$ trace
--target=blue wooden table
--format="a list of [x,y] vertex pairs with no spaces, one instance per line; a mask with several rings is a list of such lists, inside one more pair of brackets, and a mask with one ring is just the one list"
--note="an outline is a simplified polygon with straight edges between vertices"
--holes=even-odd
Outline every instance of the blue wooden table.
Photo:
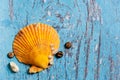
[[[120,0],[0,0],[0,80],[120,80]],[[12,51],[12,44],[15,36],[20,29],[25,26],[32,23],[38,23],[36,22],[40,22],[48,24],[54,27],[58,32],[60,36],[61,42],[59,51],[60,50],[64,52],[64,56],[62,58],[54,60],[54,65],[50,68],[39,73],[35,74],[32,75],[27,73],[29,66],[18,62],[16,58],[15,57],[11,59],[7,58],[7,53]],[[20,68],[20,72],[16,73],[11,72],[8,65],[10,61],[14,61],[19,67]],[[72,46],[73,45],[71,49],[64,49],[64,44],[68,41],[72,42]]]

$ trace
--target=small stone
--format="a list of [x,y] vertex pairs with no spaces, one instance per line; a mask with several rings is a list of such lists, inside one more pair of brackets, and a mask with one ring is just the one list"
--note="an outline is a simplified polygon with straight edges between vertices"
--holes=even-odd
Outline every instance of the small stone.
[[63,52],[62,51],[58,51],[60,52],[57,52],[55,56],[58,58],[61,58],[63,56]]
[[67,50],[68,49],[72,47],[72,46],[71,42],[66,42],[64,46]]
[[7,56],[9,57],[7,58],[13,58],[14,57],[14,53],[13,52],[9,52]]
[[13,72],[19,72],[19,68],[14,62],[10,62],[10,67]]

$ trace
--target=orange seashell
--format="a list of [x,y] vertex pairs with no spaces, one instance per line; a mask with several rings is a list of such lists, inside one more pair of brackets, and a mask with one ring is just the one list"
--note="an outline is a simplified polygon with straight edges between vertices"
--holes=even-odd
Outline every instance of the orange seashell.
[[[18,60],[23,63],[28,64],[32,66],[36,66],[35,67],[31,67],[30,69],[30,73],[38,72],[49,67],[48,64],[49,64],[51,60],[48,57],[52,55],[52,57],[54,53],[52,52],[58,51],[59,46],[60,42],[59,36],[56,30],[52,27],[48,25],[40,23],[36,23],[38,24],[31,24],[21,29],[15,37],[13,44],[13,51]],[[38,71],[35,71],[36,70]]]

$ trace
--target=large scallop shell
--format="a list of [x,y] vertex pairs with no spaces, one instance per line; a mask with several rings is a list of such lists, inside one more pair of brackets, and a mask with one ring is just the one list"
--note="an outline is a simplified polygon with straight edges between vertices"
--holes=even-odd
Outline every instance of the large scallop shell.
[[[13,43],[13,51],[19,61],[24,63],[27,64],[38,67],[39,68],[44,68],[42,69],[48,68],[49,59],[48,57],[54,53],[54,52],[58,50],[60,42],[59,35],[58,35],[56,30],[50,26],[45,24],[39,23],[35,24],[31,24],[21,29],[16,36]],[[35,69],[38,70],[39,72],[39,69]]]

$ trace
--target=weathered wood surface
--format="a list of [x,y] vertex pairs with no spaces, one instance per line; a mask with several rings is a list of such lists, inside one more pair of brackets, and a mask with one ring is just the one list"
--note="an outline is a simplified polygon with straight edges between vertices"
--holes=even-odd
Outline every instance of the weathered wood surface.
[[[120,0],[0,0],[0,80],[120,80]],[[48,24],[53,26],[58,32],[60,36],[61,42],[59,51],[60,50],[64,52],[64,56],[60,59],[55,59],[55,64],[49,69],[33,75],[27,74],[28,66],[18,62],[16,58],[10,59],[7,58],[7,53],[11,51],[12,51],[12,43],[14,38],[17,33],[22,27],[27,25],[31,23],[37,23],[35,22],[40,22]],[[11,61],[12,61],[16,62],[20,69],[20,73],[12,73],[9,68],[7,64]],[[64,43],[67,41],[71,41],[73,45],[73,47],[72,48],[68,50],[64,49]]]

